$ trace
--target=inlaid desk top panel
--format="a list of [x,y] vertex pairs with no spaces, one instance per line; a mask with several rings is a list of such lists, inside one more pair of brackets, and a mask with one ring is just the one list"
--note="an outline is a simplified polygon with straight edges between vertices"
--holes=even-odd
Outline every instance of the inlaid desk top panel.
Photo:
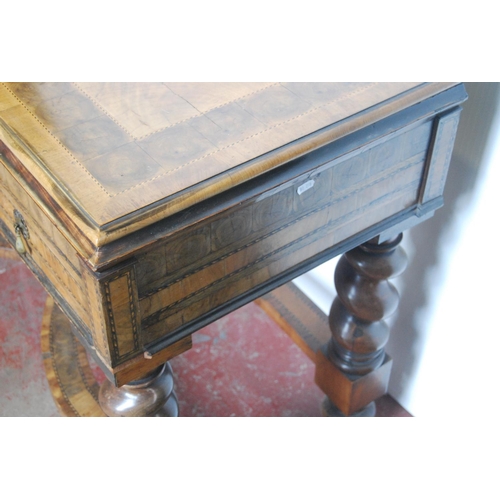
[[333,140],[442,91],[452,84],[381,83],[60,83],[11,83],[0,85],[0,139],[17,155],[39,186],[35,190],[42,190],[66,211],[75,214],[74,222],[82,234],[72,233],[85,255],[85,237],[92,246],[98,247],[217,194]]

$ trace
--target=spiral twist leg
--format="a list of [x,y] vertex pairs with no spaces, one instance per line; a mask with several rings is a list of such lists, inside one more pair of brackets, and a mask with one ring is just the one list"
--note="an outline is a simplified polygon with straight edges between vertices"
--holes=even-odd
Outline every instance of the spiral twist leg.
[[323,408],[323,414],[330,416],[372,416],[376,413],[373,400],[386,393],[391,363],[383,348],[389,339],[389,329],[385,319],[396,311],[399,300],[399,295],[396,289],[388,280],[403,272],[407,264],[407,257],[402,248],[398,246],[402,238],[402,233],[393,239],[379,243],[376,238],[348,252],[340,259],[335,271],[335,286],[338,294],[332,305],[329,317],[329,322],[332,336],[326,347],[318,353],[316,382],[327,395]]

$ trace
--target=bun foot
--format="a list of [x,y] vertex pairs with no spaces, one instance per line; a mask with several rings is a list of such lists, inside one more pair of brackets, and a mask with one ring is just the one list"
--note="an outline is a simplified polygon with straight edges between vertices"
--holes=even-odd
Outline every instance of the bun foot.
[[174,382],[171,368],[169,363],[165,363],[143,378],[117,388],[107,380],[101,385],[99,393],[99,402],[103,411],[110,417],[178,417],[178,402],[173,390]]

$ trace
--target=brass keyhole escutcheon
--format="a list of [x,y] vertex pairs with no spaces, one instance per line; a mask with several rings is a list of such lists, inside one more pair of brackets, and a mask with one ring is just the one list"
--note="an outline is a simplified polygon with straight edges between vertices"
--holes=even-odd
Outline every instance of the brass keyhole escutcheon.
[[28,229],[25,221],[22,215],[16,210],[14,210],[14,217],[15,219],[14,228],[16,235],[16,240],[15,245],[16,251],[20,254],[25,254],[27,251],[27,240],[30,238]]

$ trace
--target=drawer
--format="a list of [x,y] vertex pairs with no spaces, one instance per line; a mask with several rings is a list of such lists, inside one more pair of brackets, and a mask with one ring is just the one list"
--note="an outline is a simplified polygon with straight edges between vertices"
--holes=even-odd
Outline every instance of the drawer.
[[28,230],[23,241],[27,252],[20,255],[49,293],[53,295],[65,313],[71,320],[78,334],[89,351],[94,352],[96,360],[112,379],[111,371],[124,362],[139,354],[142,360],[143,345],[136,323],[136,312],[138,308],[133,260],[128,263],[113,266],[108,271],[99,273],[92,271],[84,260],[35,201],[35,197],[16,175],[16,171],[7,157],[12,158],[12,153],[0,154],[0,230],[14,247],[16,238],[15,227],[18,218],[22,216],[23,224]]
[[86,289],[81,270],[81,262],[76,251],[68,242],[58,229],[28,194],[24,188],[13,175],[9,167],[9,163],[5,156],[0,154],[0,183],[1,187],[0,208],[0,228],[8,240],[14,245],[16,237],[15,231],[16,217],[21,217],[27,229],[28,238],[24,239],[26,254],[19,255],[31,269],[46,289],[52,294],[56,296],[72,320],[77,326],[88,342],[92,345],[92,324],[89,311],[90,306]]

